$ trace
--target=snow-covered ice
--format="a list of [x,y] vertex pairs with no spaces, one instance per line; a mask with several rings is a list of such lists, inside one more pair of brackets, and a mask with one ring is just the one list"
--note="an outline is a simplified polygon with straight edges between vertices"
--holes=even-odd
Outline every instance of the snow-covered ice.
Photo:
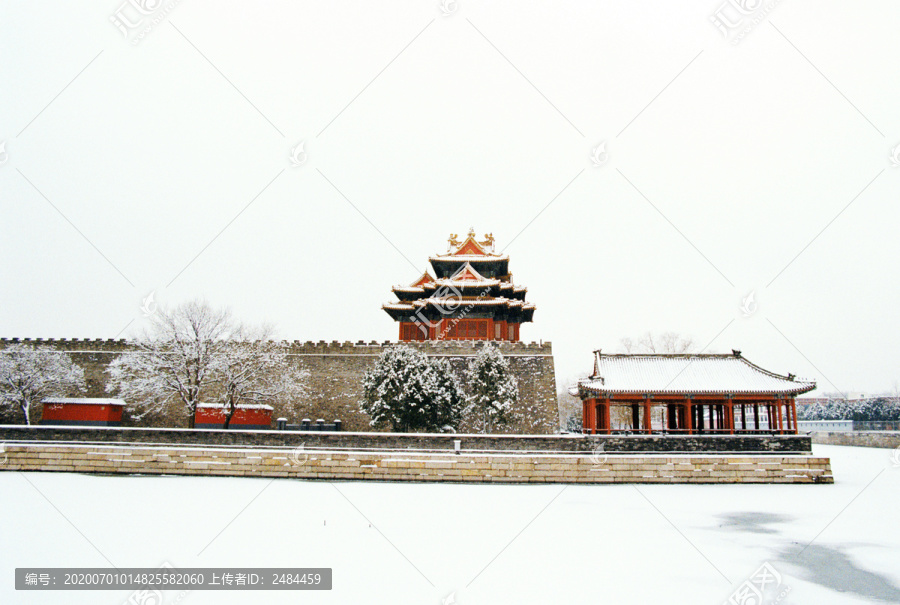
[[[126,601],[130,591],[15,592],[12,579],[14,567],[156,567],[166,561],[177,567],[333,567],[332,592],[189,592],[177,602],[191,605],[214,603],[294,603],[439,604],[451,594],[458,605],[481,603],[560,603],[721,604],[766,561],[781,575],[782,604],[900,602],[900,524],[895,516],[900,489],[900,472],[887,449],[816,446],[813,453],[832,457],[835,485],[491,485],[321,482],[218,477],[98,476],[62,473],[0,473],[4,509],[0,529],[2,572],[0,603],[57,603],[115,605]],[[166,603],[175,603],[179,594],[168,592]]]

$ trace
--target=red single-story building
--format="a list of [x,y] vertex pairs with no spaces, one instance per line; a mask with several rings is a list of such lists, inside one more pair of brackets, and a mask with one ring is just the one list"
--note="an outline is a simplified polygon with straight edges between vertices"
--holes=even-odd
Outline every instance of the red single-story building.
[[[238,404],[229,424],[229,428],[250,430],[255,429],[271,429],[273,407],[265,404]],[[196,428],[224,428],[226,416],[225,405],[220,403],[199,403],[196,408],[194,426]]]
[[121,424],[123,409],[126,402],[121,399],[99,398],[46,398],[42,400],[43,410],[41,424],[54,425],[99,426],[117,426]]
[[[798,433],[795,397],[816,388],[815,382],[798,378],[791,374],[784,376],[766,370],[744,359],[737,349],[730,354],[623,354],[603,355],[598,349],[595,354],[593,374],[581,380],[569,391],[583,401],[583,432],[591,434],[634,433],[653,434],[794,434]],[[628,406],[630,413],[623,426],[614,427],[611,416],[612,406]]]

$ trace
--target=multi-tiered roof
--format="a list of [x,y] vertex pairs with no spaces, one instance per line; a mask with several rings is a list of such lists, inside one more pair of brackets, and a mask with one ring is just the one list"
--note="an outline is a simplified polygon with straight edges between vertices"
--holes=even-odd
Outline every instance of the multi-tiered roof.
[[434,272],[434,277],[427,271],[408,286],[396,286],[391,288],[399,302],[384,304],[383,308],[395,321],[400,322],[400,340],[439,340],[462,339],[519,341],[519,324],[532,321],[535,306],[525,301],[527,287],[514,285],[509,268],[509,255],[495,253],[493,235],[488,233],[483,241],[476,241],[474,230],[470,230],[467,237],[461,242],[454,233],[449,237],[448,253],[431,256],[429,260]]

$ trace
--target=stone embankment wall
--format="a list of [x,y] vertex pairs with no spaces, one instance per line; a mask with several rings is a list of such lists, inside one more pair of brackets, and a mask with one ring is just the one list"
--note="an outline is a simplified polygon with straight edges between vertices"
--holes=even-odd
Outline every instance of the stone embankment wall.
[[883,448],[900,448],[900,432],[860,431],[845,432],[812,432],[810,436],[814,444],[853,446]]
[[114,446],[94,445],[69,446],[33,443],[6,445],[0,470],[118,474],[145,474],[235,476],[317,480],[365,480],[435,482],[525,483],[834,483],[829,459],[810,456],[652,456],[618,455],[602,457],[547,455],[431,455],[402,452],[333,452],[301,448],[285,449]]

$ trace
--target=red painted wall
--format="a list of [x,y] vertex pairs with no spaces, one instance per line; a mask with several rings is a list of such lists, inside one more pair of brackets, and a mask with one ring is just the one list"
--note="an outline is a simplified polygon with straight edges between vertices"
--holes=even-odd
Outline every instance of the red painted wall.
[[[230,422],[229,427],[237,428],[249,426],[260,427],[269,427],[271,423],[272,410],[263,408],[244,408],[239,405]],[[211,425],[220,428],[224,426],[226,413],[223,408],[198,407],[195,414],[195,427],[202,428],[215,428]]]
[[430,340],[497,340],[519,342],[519,328],[520,324],[491,319],[478,318],[476,319],[445,319],[437,322],[437,326],[428,328],[427,339],[425,332],[418,324],[411,322],[399,322],[399,341],[404,342]]
[[65,424],[70,423],[81,424],[85,423],[108,424],[120,424],[122,417],[122,406],[106,404],[84,404],[57,403],[53,404],[45,404],[43,408],[42,423]]

